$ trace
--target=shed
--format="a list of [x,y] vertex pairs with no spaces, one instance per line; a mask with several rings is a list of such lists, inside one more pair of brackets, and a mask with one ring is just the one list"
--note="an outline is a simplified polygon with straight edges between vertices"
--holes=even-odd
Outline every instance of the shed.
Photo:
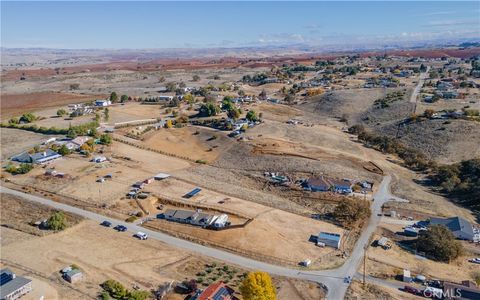
[[318,236],[317,242],[319,242],[323,243],[327,246],[329,246],[337,249],[340,248],[341,239],[341,235],[340,234],[324,232],[320,232]]
[[404,269],[403,272],[403,282],[410,282],[412,281],[411,274],[410,270]]
[[171,176],[170,175],[165,173],[159,173],[155,175],[154,178],[156,180],[162,180],[167,178]]
[[83,279],[83,273],[78,269],[73,269],[63,274],[64,279],[71,283],[74,283],[79,281]]
[[185,198],[190,198],[198,194],[201,190],[201,189],[197,187],[197,188],[194,189],[188,193],[183,196]]

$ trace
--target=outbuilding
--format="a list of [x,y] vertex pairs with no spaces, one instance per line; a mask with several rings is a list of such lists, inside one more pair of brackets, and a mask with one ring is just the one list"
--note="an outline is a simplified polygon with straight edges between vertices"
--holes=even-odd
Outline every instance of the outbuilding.
[[83,278],[83,273],[78,269],[73,269],[69,271],[68,271],[63,274],[63,278],[67,281],[71,283],[75,283],[82,280]]
[[317,242],[323,243],[327,246],[329,246],[338,249],[340,248],[341,240],[341,235],[336,233],[320,232],[317,239]]

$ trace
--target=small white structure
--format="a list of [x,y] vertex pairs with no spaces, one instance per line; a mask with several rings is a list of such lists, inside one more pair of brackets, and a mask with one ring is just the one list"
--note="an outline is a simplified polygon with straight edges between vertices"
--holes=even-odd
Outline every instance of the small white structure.
[[228,215],[224,214],[219,215],[221,216],[216,217],[216,218],[213,223],[213,226],[216,228],[221,228],[225,227],[227,222],[228,222]]
[[95,157],[91,160],[96,163],[101,163],[106,161],[107,160],[106,157],[102,156],[99,156]]
[[306,259],[304,260],[299,264],[305,267],[307,267],[311,264],[311,260],[310,259]]
[[171,176],[170,175],[165,173],[159,173],[155,175],[154,178],[156,180],[162,180],[167,178]]
[[141,240],[146,240],[148,237],[149,236],[145,233],[141,232],[137,232],[135,235],[135,237],[136,237]]

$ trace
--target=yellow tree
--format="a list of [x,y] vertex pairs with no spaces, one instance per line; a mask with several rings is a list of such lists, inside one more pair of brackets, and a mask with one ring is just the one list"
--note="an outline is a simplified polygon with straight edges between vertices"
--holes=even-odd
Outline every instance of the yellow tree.
[[268,273],[264,272],[257,271],[255,272],[250,272],[247,276],[243,281],[240,287],[241,294],[245,300],[276,300],[276,293],[270,277]]

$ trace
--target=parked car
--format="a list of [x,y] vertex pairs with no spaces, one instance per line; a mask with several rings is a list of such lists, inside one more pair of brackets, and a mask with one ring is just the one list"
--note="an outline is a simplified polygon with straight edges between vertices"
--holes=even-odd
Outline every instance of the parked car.
[[103,221],[100,225],[107,227],[111,227],[112,225],[112,223],[108,221]]
[[404,289],[405,292],[417,295],[418,295],[422,292],[418,289],[410,286],[405,286]]
[[124,232],[127,231],[127,227],[122,225],[118,225],[114,227],[114,229],[120,232]]
[[141,240],[147,240],[148,236],[146,233],[140,232],[138,232],[133,236],[136,237]]
[[347,284],[351,283],[352,278],[350,277],[352,276],[348,276],[344,278],[344,283],[349,283]]
[[467,260],[472,263],[479,264],[480,264],[480,258],[475,258]]

